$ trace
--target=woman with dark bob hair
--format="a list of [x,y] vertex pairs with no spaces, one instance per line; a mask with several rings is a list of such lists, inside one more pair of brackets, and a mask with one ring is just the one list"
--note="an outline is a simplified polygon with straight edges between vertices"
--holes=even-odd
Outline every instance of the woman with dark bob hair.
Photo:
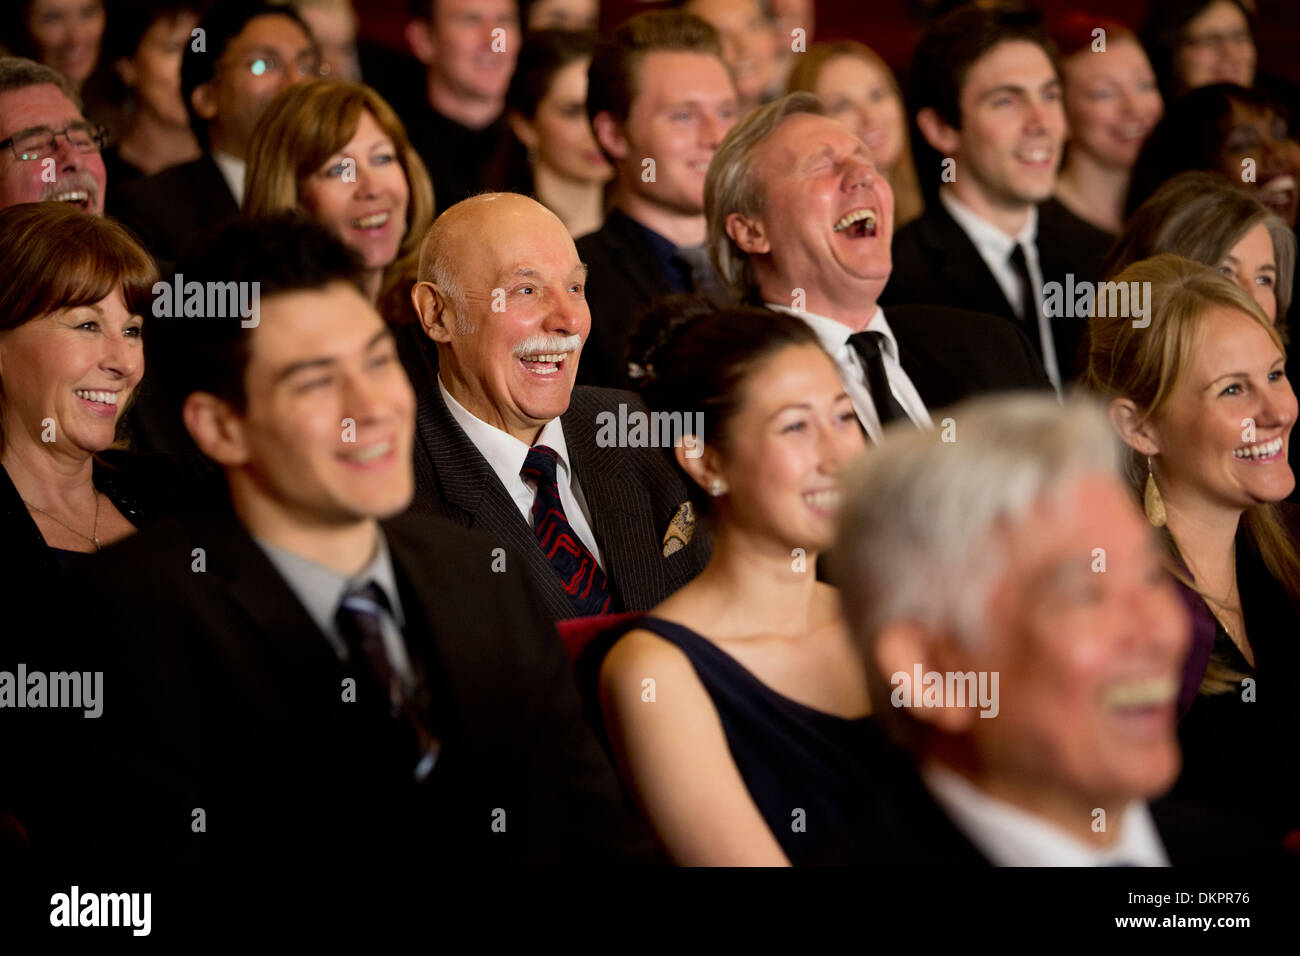
[[[805,862],[866,798],[877,736],[867,692],[835,590],[816,578],[816,560],[834,540],[841,471],[864,450],[863,434],[836,368],[807,324],[795,317],[761,309],[733,308],[715,311],[690,299],[670,299],[654,305],[630,340],[631,373],[652,413],[681,418],[684,427],[673,452],[696,504],[715,529],[711,561],[701,575],[648,613],[592,644],[580,662],[581,682],[590,695],[595,684],[609,741],[632,791],[672,860],[685,865],[783,865]],[[645,677],[654,674],[658,698],[673,703],[647,707]],[[818,828],[803,827],[791,808],[802,808]]]
[[6,570],[0,582],[28,602],[34,590],[56,583],[61,569],[130,534],[168,508],[154,469],[122,450],[118,430],[143,374],[142,323],[157,275],[152,259],[120,225],[61,204],[37,202],[0,209],[0,247],[6,251],[0,270],[0,537]]
[[1184,171],[1214,171],[1235,187],[1252,194],[1294,228],[1300,206],[1300,146],[1293,137],[1285,109],[1276,99],[1261,91],[1231,84],[1215,84],[1199,88],[1173,103],[1148,139],[1135,165],[1125,209],[1128,216],[1172,177]]

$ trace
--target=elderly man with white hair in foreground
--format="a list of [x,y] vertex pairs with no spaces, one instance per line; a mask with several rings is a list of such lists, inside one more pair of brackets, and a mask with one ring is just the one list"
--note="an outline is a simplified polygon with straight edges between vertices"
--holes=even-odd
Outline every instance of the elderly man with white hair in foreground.
[[883,445],[847,483],[834,571],[863,657],[876,715],[900,747],[895,767],[882,768],[879,800],[838,844],[830,863],[938,866],[1166,866],[1251,857],[1255,845],[1185,807],[1147,803],[1170,789],[1180,770],[1175,704],[1190,635],[1188,614],[1164,565],[1163,550],[1119,474],[1116,439],[1099,407],[1072,399],[1062,408],[1050,397],[1012,396],[978,400],[952,409],[942,431],[889,428]]

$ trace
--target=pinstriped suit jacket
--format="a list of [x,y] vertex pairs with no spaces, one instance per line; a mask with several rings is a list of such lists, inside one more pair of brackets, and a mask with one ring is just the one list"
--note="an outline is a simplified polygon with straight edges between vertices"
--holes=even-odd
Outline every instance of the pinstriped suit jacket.
[[[619,403],[626,403],[629,411],[646,409],[638,395],[621,390],[576,386],[561,421],[570,458],[590,512],[591,525],[622,610],[649,610],[702,571],[711,553],[711,539],[699,525],[689,545],[666,557],[662,555],[664,534],[687,496],[681,476],[661,448],[601,448],[596,440],[600,412],[618,413]],[[575,617],[574,609],[524,517],[482,454],[454,420],[435,383],[420,392],[414,460],[416,488],[412,511],[435,514],[487,534],[508,551],[522,556],[548,610],[558,619]],[[492,563],[487,554],[482,558],[485,571]]]

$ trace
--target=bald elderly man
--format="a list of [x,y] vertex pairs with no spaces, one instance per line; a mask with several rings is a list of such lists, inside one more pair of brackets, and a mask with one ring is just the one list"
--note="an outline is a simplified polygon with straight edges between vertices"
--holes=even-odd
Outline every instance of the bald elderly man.
[[661,448],[646,446],[647,432],[635,433],[624,426],[647,413],[639,397],[625,391],[575,385],[578,362],[592,322],[584,294],[586,270],[562,221],[540,204],[522,195],[499,193],[472,197],[448,208],[431,227],[421,249],[419,280],[411,295],[424,333],[437,349],[437,369],[420,388],[415,456],[416,493],[414,506],[492,535],[506,550],[464,558],[497,571],[507,549],[521,554],[556,620],[651,608],[699,573],[707,562],[710,542],[693,528],[684,485]]

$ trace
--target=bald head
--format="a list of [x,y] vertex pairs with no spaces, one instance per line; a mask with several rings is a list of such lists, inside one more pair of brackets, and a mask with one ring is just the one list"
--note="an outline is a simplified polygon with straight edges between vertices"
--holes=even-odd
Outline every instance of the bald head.
[[435,222],[422,243],[417,283],[411,295],[425,333],[438,345],[441,379],[454,398],[475,416],[530,443],[541,426],[567,408],[581,346],[590,329],[590,315],[585,299],[585,268],[579,259],[572,239],[560,219],[533,199],[513,193],[492,193],[472,197],[449,208]]

